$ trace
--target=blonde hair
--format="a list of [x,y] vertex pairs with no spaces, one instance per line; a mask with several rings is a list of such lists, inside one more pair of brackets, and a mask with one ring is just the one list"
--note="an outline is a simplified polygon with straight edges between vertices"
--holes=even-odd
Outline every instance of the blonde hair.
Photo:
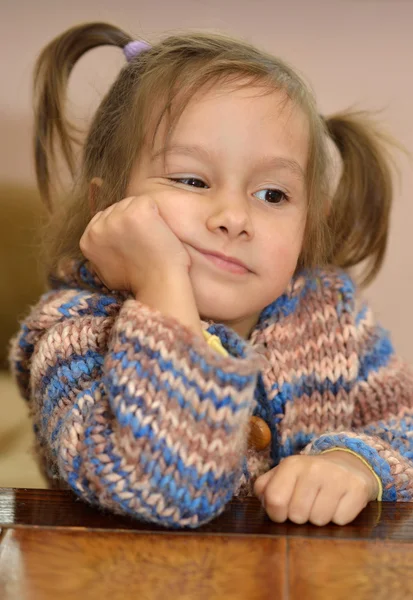
[[[71,28],[51,41],[39,56],[35,70],[35,166],[40,193],[50,213],[46,239],[46,270],[52,273],[62,259],[81,259],[79,240],[91,217],[88,200],[90,181],[97,176],[104,181],[97,197],[96,211],[104,209],[124,196],[131,170],[148,136],[148,125],[156,117],[153,137],[163,118],[168,118],[171,131],[196,90],[225,79],[236,85],[261,85],[269,91],[280,90],[307,115],[309,126],[309,147],[306,181],[308,200],[308,216],[299,267],[315,267],[327,263],[346,268],[365,262],[364,282],[370,282],[381,268],[386,248],[393,191],[391,172],[386,147],[387,139],[379,133],[366,115],[345,113],[324,119],[319,115],[312,92],[296,72],[282,61],[242,41],[221,35],[198,33],[170,36],[133,59],[123,68],[97,110],[84,144],[80,173],[76,172],[75,156],[76,134],[65,113],[65,101],[69,76],[78,59],[92,48],[109,44],[121,48],[133,39],[119,28],[103,23],[92,23]],[[68,202],[56,206],[51,199],[52,182],[56,174],[59,156],[63,157],[73,180],[73,188]],[[342,174],[329,208],[327,135],[331,137],[339,150],[343,161]]]

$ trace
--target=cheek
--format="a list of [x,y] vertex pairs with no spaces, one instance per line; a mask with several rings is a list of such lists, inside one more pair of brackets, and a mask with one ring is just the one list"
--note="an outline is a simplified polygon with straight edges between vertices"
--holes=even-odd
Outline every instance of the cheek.
[[168,193],[159,195],[155,200],[158,205],[160,214],[168,226],[179,239],[185,239],[189,232],[193,230],[197,219],[196,202],[191,198],[175,193]]
[[260,245],[260,253],[266,266],[266,270],[277,264],[278,268],[285,266],[286,270],[292,267],[294,269],[301,251],[303,242],[305,223],[301,222],[297,222],[293,223],[286,221],[272,228],[267,228],[267,232],[265,236],[261,236]]

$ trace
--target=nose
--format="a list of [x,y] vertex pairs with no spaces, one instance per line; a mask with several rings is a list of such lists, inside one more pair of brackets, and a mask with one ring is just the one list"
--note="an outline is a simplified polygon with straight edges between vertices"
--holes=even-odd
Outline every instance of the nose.
[[251,208],[247,198],[239,191],[235,192],[226,190],[217,194],[211,204],[211,211],[207,220],[207,228],[212,232],[217,232],[231,239],[242,237],[246,239],[252,238],[254,234],[251,213]]

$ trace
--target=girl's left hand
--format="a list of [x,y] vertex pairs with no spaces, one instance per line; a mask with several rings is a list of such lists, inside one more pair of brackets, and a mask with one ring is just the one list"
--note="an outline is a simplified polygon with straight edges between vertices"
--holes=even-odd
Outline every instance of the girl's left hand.
[[261,500],[268,515],[273,521],[281,523],[288,519],[298,524],[309,522],[320,526],[333,522],[339,525],[344,525],[354,520],[368,502],[377,499],[379,488],[377,480],[368,467],[355,455],[339,450],[315,456],[297,455],[286,458],[276,467],[257,478],[254,487],[254,492]]

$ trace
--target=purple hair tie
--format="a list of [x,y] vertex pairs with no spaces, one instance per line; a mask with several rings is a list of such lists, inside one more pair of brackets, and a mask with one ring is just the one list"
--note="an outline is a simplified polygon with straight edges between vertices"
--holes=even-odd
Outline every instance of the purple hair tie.
[[149,44],[143,41],[132,41],[123,46],[123,51],[125,55],[128,62],[130,62],[133,58],[137,56],[142,52],[151,48]]

